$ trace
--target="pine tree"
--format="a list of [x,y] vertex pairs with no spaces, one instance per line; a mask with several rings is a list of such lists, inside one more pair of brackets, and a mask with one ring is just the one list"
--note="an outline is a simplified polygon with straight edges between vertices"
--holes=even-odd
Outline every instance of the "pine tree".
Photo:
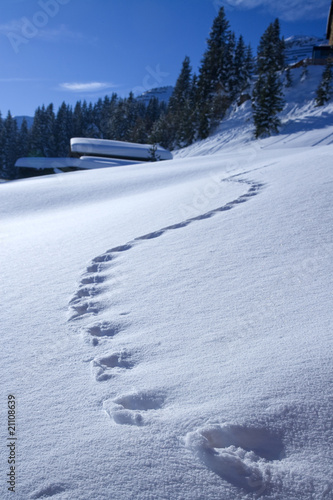
[[191,143],[194,132],[192,129],[190,116],[192,111],[191,106],[192,80],[192,70],[189,57],[186,56],[183,62],[180,74],[178,78],[169,102],[168,111],[168,118],[173,127],[174,131],[173,143],[170,148],[186,146]]
[[35,112],[34,119],[31,130],[31,155],[38,157],[44,156],[43,153],[43,144],[44,140],[43,133],[43,114],[44,112],[42,108],[38,107]]
[[282,89],[282,85],[276,72],[271,71],[259,74],[259,76],[253,94],[253,113],[255,128],[255,137],[257,138],[271,135],[271,133],[277,133],[280,121],[277,115],[283,110],[284,104]]
[[235,33],[230,31],[228,37],[227,50],[225,56],[225,63],[227,70],[225,73],[225,85],[223,89],[229,97],[231,102],[234,99],[238,92],[238,84],[236,70],[235,60],[236,54],[235,55],[236,49],[236,40]]
[[333,58],[328,58],[327,62],[324,69],[321,81],[316,93],[316,97],[315,101],[317,106],[322,106],[329,102],[333,95]]
[[7,116],[4,122],[3,139],[3,158],[2,175],[7,179],[15,179],[17,175],[17,170],[15,166],[15,163],[18,158],[17,141],[18,133],[16,120],[11,115],[9,110]]
[[29,155],[30,151],[30,135],[28,127],[27,120],[24,118],[22,121],[20,129],[18,136],[18,147],[17,149],[18,153],[18,157],[26,157]]
[[163,114],[153,125],[151,133],[149,137],[149,143],[154,144],[154,143],[159,144],[164,148],[171,149],[174,139],[174,133],[172,125],[168,119],[167,114]]
[[44,156],[49,157],[54,157],[56,154],[56,150],[55,127],[55,116],[53,108],[53,104],[50,104],[45,111],[45,121],[43,133],[44,137],[44,148],[43,152]]
[[83,123],[82,108],[81,101],[77,101],[74,108],[72,121],[73,131],[73,137],[82,137],[83,133]]
[[126,131],[124,136],[124,140],[128,141],[132,141],[132,138],[135,132],[136,123],[139,116],[139,109],[137,101],[134,96],[133,92],[130,92],[128,98],[124,99],[124,110],[123,108],[124,115],[124,119],[126,122]]
[[301,82],[304,82],[308,77],[309,72],[308,71],[308,63],[309,65],[308,59],[305,59],[304,62],[302,69],[302,71],[300,79]]
[[86,127],[84,131],[84,135],[85,137],[96,138],[101,138],[101,132],[97,124],[96,117],[96,115],[93,104],[90,102],[86,110],[86,123],[87,123]]
[[70,140],[73,136],[73,113],[71,107],[64,102],[63,102],[59,108],[56,116],[55,125],[55,130],[56,152],[58,157],[67,157],[69,153],[70,149]]
[[220,88],[226,86],[226,77],[228,74],[229,69],[226,65],[226,57],[228,50],[228,45],[230,34],[230,26],[225,15],[224,7],[221,7],[216,18],[214,19],[210,35],[207,41],[207,49],[204,54],[199,72],[199,86],[201,99],[209,98]]
[[200,138],[207,137],[212,127],[222,118],[232,99],[232,91],[235,81],[233,60],[235,47],[235,39],[225,15],[224,7],[221,7],[217,16],[214,20],[210,35],[207,41],[207,49],[203,57],[199,71],[198,86],[198,133]]
[[247,83],[248,76],[246,69],[246,48],[243,37],[240,36],[237,43],[235,50],[235,56],[234,60],[235,74],[236,82],[234,92],[234,96],[243,91]]
[[155,143],[154,142],[149,150],[149,160],[153,162],[159,161],[160,160],[160,156],[157,153],[157,144]]
[[103,130],[104,138],[112,140],[116,139],[116,133],[115,129],[114,116],[119,103],[119,99],[116,93],[113,93],[109,102],[106,101],[104,104],[104,108],[103,113],[105,121],[105,132]]
[[255,137],[268,136],[272,133],[277,133],[280,121],[277,115],[282,111],[284,104],[280,74],[284,64],[284,41],[280,37],[280,27],[278,19],[273,23],[271,23],[261,38],[258,48],[257,61],[257,65],[258,77],[254,88],[252,100],[255,129]]
[[272,23],[270,24],[262,36],[258,47],[257,56],[257,72],[258,74],[270,71],[281,71],[284,67],[284,53],[285,45],[284,40],[280,38],[280,24],[278,18]]
[[286,88],[290,88],[291,87],[293,82],[291,74],[291,70],[290,67],[287,67],[285,71],[285,84]]
[[249,43],[246,50],[246,54],[244,64],[244,70],[247,80],[246,85],[244,90],[249,87],[250,81],[254,73],[254,69],[255,65],[254,60],[252,49],[250,44]]

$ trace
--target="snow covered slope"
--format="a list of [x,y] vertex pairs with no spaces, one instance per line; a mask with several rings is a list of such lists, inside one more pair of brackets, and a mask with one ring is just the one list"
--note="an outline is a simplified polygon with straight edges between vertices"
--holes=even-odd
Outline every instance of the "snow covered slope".
[[224,151],[237,151],[246,144],[251,144],[255,147],[266,147],[271,146],[276,148],[323,145],[333,144],[333,101],[324,107],[315,107],[315,101],[316,93],[323,70],[323,66],[308,66],[308,74],[304,76],[302,68],[291,69],[292,86],[284,89],[285,108],[279,116],[282,124],[279,134],[263,141],[253,141],[254,132],[252,115],[251,102],[247,101],[239,107],[236,105],[230,110],[229,115],[220,125],[215,134],[203,141],[198,142],[186,148],[173,153],[175,157],[182,158],[187,156],[213,154]]
[[156,98],[161,102],[163,102],[168,103],[173,91],[173,86],[163,86],[165,87],[160,87],[151,89],[146,91],[140,95],[136,97],[136,99],[148,105],[151,99]]
[[332,227],[333,156],[331,106],[318,110],[298,100],[293,112],[298,121],[291,130],[292,108],[286,110],[282,135],[256,142],[251,140],[251,125],[242,121],[249,109],[239,108],[215,136],[184,151],[172,161],[69,173],[7,183],[0,185],[1,213],[1,322],[2,328],[1,371],[1,499],[13,498],[5,483],[9,469],[7,395],[16,397],[16,494],[17,499],[101,500],[154,499],[198,500],[289,499],[316,500],[333,498],[332,457]]
[[312,59],[313,46],[325,45],[329,42],[324,38],[320,38],[313,36],[306,36],[300,35],[296,36],[292,36],[284,40],[286,48],[285,53],[285,61],[287,65],[293,64],[298,62],[304,59]]

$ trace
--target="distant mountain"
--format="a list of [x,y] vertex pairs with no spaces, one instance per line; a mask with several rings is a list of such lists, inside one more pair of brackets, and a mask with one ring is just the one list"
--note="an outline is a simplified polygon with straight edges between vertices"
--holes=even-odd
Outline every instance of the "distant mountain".
[[18,127],[19,128],[20,128],[23,120],[25,118],[27,122],[29,130],[31,128],[34,120],[34,118],[29,116],[16,116],[14,117],[17,123]]
[[152,98],[156,98],[161,102],[169,103],[168,102],[169,100],[173,91],[173,86],[166,86],[164,87],[154,88],[145,92],[137,97],[138,100],[145,103],[146,104],[150,103],[149,102]]
[[312,57],[312,51],[314,46],[321,45],[326,45],[328,41],[324,38],[320,38],[312,36],[295,35],[285,39],[286,50],[285,51],[286,64],[290,65],[298,62],[304,59]]

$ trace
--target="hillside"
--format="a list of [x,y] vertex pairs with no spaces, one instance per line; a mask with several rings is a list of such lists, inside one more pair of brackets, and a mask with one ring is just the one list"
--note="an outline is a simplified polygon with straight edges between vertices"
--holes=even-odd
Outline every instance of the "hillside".
[[150,100],[154,98],[158,99],[158,101],[168,103],[173,91],[173,87],[171,86],[163,86],[165,87],[161,87],[150,89],[146,91],[138,96],[137,95],[137,99],[139,102],[143,102],[146,104],[148,104]]
[[326,45],[328,41],[324,38],[320,38],[312,36],[296,35],[297,36],[292,36],[285,39],[285,61],[287,65],[294,64],[302,60],[312,58],[313,46]]
[[[2,312],[1,386],[4,406],[9,395],[16,397],[15,451],[17,460],[15,497],[19,500],[50,498],[57,500],[168,500],[255,500],[329,500],[333,498],[332,458],[332,286],[333,104],[315,109],[312,98],[320,77],[320,68],[311,68],[307,80],[300,81],[300,70],[293,71],[294,85],[288,92],[280,135],[254,142],[249,102],[235,108],[212,137],[177,153],[175,160],[54,175],[1,184],[1,282]],[[7,418],[4,414],[1,427],[1,477],[9,473]],[[10,499],[13,495],[2,482],[1,498]]]

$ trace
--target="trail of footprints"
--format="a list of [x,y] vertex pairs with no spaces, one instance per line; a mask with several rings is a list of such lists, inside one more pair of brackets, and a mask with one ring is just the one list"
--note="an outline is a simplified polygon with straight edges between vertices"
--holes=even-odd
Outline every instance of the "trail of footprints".
[[[227,211],[257,195],[264,186],[260,183],[236,178],[241,174],[238,174],[223,180],[247,184],[249,188],[247,193],[224,205],[200,215],[181,222],[141,236],[123,245],[115,247],[96,257],[90,262],[81,278],[78,288],[69,303],[69,322],[77,322],[81,325],[81,330],[90,340],[93,346],[98,346],[102,341],[103,345],[112,345],[112,338],[122,332],[129,324],[127,318],[128,312],[120,312],[114,321],[105,321],[99,317],[107,306],[103,305],[103,293],[112,286],[116,289],[117,277],[109,274],[121,253],[130,251],[133,247],[147,240],[157,238],[170,231],[180,229],[192,223],[209,218],[223,211]],[[165,402],[165,395],[158,392],[144,391],[138,393],[122,395],[112,400],[104,401],[103,408],[116,424],[139,425],[146,425],[154,413],[162,408]],[[94,378],[99,382],[105,382],[121,374],[135,366],[135,361],[131,352],[124,349],[117,352],[107,352],[94,358],[91,363],[91,367]]]

